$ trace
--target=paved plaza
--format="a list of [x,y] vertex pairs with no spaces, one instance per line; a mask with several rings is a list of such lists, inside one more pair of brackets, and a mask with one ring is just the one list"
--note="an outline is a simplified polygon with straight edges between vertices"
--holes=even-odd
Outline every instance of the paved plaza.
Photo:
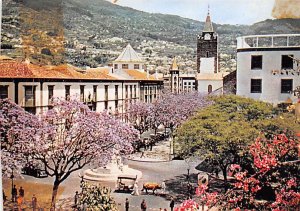
[[[140,196],[134,196],[129,193],[120,193],[114,191],[117,182],[100,182],[102,185],[111,187],[113,191],[112,195],[115,199],[118,205],[119,210],[121,211],[125,210],[124,205],[125,199],[128,198],[130,203],[130,210],[140,210],[140,205],[143,199],[145,199],[149,210],[159,210],[159,208],[166,208],[169,210],[170,197],[175,197],[177,205],[182,200],[187,198],[187,172],[188,164],[183,160],[173,160],[169,161],[170,143],[169,139],[159,143],[153,147],[152,151],[147,151],[144,158],[140,158],[140,153],[132,155],[128,161],[128,167],[141,171],[143,173],[142,177],[138,182],[139,189],[142,190],[143,183],[148,182],[154,182],[160,184],[164,180],[166,184],[166,194],[160,194],[160,190],[154,195],[151,190],[147,195],[145,192],[140,192]],[[72,206],[74,195],[76,191],[81,192],[80,183],[81,179],[78,175],[85,169],[72,173],[62,185],[62,190],[60,195],[58,205],[62,206],[62,210],[70,210],[68,207]],[[36,178],[25,175],[23,180],[18,180],[18,184],[21,184],[27,182],[51,186],[54,179],[50,177],[44,178]],[[195,161],[190,168],[190,175],[194,175],[199,172],[193,168],[198,164]],[[28,193],[33,193],[33,191],[24,190]],[[32,196],[27,196],[27,199],[31,199]],[[10,184],[10,179],[5,182],[8,183]],[[89,166],[84,169],[90,168]]]

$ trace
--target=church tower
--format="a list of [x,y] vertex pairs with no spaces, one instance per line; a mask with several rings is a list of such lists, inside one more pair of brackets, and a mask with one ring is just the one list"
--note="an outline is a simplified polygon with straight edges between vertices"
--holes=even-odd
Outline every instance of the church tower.
[[179,76],[179,70],[175,56],[172,63],[172,64],[170,68],[171,84],[171,92],[174,93],[179,93],[180,91],[180,85],[181,87]]
[[214,31],[210,15],[209,9],[208,7],[208,12],[204,26],[202,33],[198,35],[197,40],[197,72],[200,73],[201,71],[201,66],[204,64],[201,64],[201,58],[213,58],[214,62],[214,73],[218,73],[218,36],[216,32]]

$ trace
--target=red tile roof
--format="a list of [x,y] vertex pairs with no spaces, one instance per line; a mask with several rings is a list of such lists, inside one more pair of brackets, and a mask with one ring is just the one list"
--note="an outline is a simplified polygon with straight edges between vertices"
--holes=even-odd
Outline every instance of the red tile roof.
[[112,80],[117,79],[97,69],[83,70],[67,64],[56,66],[41,66],[32,64],[28,64],[24,62],[19,62],[11,60],[10,61],[6,60],[2,60],[0,63],[0,78],[31,78],[66,79],[91,79],[108,80]]
[[156,80],[154,76],[153,78],[153,76],[149,74],[149,77],[147,77],[147,73],[136,70],[131,70],[127,69],[129,70],[124,70],[129,76],[136,80]]

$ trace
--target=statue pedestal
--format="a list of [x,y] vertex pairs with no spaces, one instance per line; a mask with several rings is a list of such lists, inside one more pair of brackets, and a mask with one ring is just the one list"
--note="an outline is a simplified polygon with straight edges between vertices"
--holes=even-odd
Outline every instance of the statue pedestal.
[[142,172],[135,169],[129,168],[128,165],[123,165],[122,163],[118,162],[113,162],[104,167],[100,167],[95,169],[88,169],[84,171],[83,175],[83,179],[93,181],[106,181],[108,182],[113,181],[115,182],[119,176],[128,175],[135,177],[137,176],[137,179],[140,179],[142,176]]

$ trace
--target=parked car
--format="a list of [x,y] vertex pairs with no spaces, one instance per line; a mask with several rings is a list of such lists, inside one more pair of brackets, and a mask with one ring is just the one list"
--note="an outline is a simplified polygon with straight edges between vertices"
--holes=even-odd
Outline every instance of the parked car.
[[32,163],[28,163],[25,165],[26,166],[22,168],[22,172],[23,174],[39,178],[43,177],[47,177],[46,171],[42,169],[40,165],[33,165]]

